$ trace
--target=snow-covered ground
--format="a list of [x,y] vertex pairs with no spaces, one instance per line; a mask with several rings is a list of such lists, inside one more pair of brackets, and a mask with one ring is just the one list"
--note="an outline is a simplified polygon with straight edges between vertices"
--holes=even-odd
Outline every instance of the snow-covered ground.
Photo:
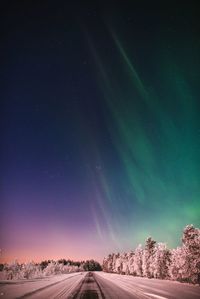
[[37,279],[24,280],[0,281],[0,298],[11,299],[17,298],[50,299],[68,299],[90,298],[109,299],[111,298],[116,299],[200,299],[200,286],[189,285],[171,281],[130,276],[100,272],[93,272],[91,273],[85,272],[75,273],[56,275],[54,276]]
[[146,298],[169,299],[196,299],[200,298],[200,287],[195,285],[183,284],[178,282],[165,280],[154,279],[150,279],[141,277],[136,277],[109,273],[99,272],[94,273],[98,279],[98,276],[107,280],[126,291],[135,296],[134,298]]
[[[59,298],[66,298],[80,282],[86,273],[83,272],[79,273],[73,273],[56,275],[48,277],[36,279],[22,280],[12,280],[0,281],[0,298],[4,299],[9,299],[22,297],[28,295],[28,298],[42,298],[41,295],[41,291],[45,294],[43,298],[55,298],[48,295],[48,294],[52,294],[55,292],[61,293],[62,292],[64,297],[60,296]],[[38,296],[39,293],[39,297]]]

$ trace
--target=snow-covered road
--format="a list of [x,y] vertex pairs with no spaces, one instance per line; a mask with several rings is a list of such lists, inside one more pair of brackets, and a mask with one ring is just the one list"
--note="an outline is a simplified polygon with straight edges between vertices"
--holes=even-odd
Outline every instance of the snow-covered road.
[[151,279],[122,275],[105,273],[101,272],[89,273],[83,272],[85,273],[77,273],[65,274],[36,280],[14,281],[0,282],[0,298],[13,299],[13,298],[42,299],[54,299],[58,298],[75,299],[154,299],[200,299],[200,287],[191,285],[183,284],[176,282],[163,280]]
[[68,298],[79,285],[79,284],[86,274],[86,272],[82,272],[80,273],[76,273],[56,275],[39,279],[22,280],[10,281],[0,281],[0,298],[4,299],[25,298],[37,298],[41,299],[50,298]]
[[[179,282],[170,281],[166,280],[152,279],[123,275],[100,272],[98,272],[94,275],[98,278],[96,279],[100,278],[105,279],[111,283],[133,295],[133,296],[129,298],[141,298],[164,299],[200,299],[200,287],[192,285],[179,283]],[[121,298],[119,297],[112,297],[115,298]]]

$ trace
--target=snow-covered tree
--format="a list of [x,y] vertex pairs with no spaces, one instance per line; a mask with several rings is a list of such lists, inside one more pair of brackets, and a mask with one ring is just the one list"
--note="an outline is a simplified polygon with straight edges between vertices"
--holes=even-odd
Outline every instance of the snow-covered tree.
[[135,254],[134,251],[131,251],[127,253],[127,274],[131,275],[135,275],[134,268],[134,258]]
[[114,268],[113,261],[114,253],[113,253],[109,255],[108,258],[107,268],[108,272],[113,272]]
[[14,279],[22,279],[23,277],[22,265],[17,262],[19,261],[14,261],[9,264],[5,264],[4,267],[4,268],[1,274],[1,279],[11,280]]
[[102,269],[104,272],[108,272],[108,260],[105,256],[102,263]]
[[156,244],[151,267],[153,273],[153,277],[161,279],[164,279],[169,277],[169,273],[170,257],[170,252],[165,243],[160,243]]
[[156,241],[155,241],[150,237],[146,239],[145,248],[143,252],[143,276],[150,278],[154,277],[153,276],[153,269],[152,267],[154,254],[155,252],[155,247]]
[[127,258],[127,254],[125,252],[121,255],[122,265],[121,274],[129,274],[127,273],[128,271],[128,267],[127,269],[128,264],[127,266],[128,263]]
[[190,225],[186,226],[183,232],[182,243],[183,241],[183,249],[184,254],[182,258],[183,258],[184,262],[183,271],[183,279],[185,279],[194,283],[199,283],[200,285],[200,229],[196,228],[195,229],[193,225]]
[[43,273],[40,265],[36,264],[33,262],[28,262],[30,263],[23,264],[21,270],[22,275],[23,273],[23,278],[29,279],[34,278],[38,278],[43,276]]
[[171,279],[173,280],[177,280],[181,281],[183,277],[182,273],[183,273],[184,264],[184,260],[183,256],[185,255],[184,249],[181,247],[177,247],[179,248],[173,249],[170,251],[171,255],[171,260],[169,268],[169,274]]
[[122,270],[122,261],[121,256],[118,252],[115,257],[115,267],[114,272],[120,274]]
[[59,263],[57,263],[53,261],[51,261],[43,271],[43,272],[45,276],[49,276],[57,274],[61,271],[58,270],[60,270]]
[[143,272],[142,268],[143,264],[143,251],[142,246],[140,243],[135,250],[133,265],[133,267],[134,271],[133,271],[136,276],[143,276]]

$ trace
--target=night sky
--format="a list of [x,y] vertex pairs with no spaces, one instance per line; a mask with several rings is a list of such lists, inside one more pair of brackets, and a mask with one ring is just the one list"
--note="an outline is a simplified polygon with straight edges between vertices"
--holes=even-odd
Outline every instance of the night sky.
[[198,1],[170,5],[170,1],[162,1],[162,6],[150,1],[131,1],[13,1],[6,7],[1,7],[1,18],[3,33],[1,40],[1,139],[0,244],[2,260],[40,260],[50,258],[71,258],[77,260],[92,258],[101,261],[108,253],[133,249],[150,235],[158,241],[166,242],[170,248],[179,245],[183,227],[188,223],[200,227],[200,81],[200,25],[197,5]]

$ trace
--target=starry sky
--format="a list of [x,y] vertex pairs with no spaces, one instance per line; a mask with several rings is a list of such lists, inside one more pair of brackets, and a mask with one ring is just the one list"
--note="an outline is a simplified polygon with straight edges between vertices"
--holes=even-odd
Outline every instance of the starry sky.
[[200,227],[200,90],[199,86],[200,70],[200,34],[197,1],[191,1],[186,4],[176,5],[169,2],[147,4],[148,1],[110,1],[46,1],[17,1],[1,8],[3,35],[1,39],[1,124],[1,144],[0,238],[1,260],[6,261],[17,259],[21,261],[66,258],[78,260],[92,258],[101,261],[108,253],[133,249],[149,236],[161,242],[166,242],[170,248],[179,245],[183,227],[188,223]]

